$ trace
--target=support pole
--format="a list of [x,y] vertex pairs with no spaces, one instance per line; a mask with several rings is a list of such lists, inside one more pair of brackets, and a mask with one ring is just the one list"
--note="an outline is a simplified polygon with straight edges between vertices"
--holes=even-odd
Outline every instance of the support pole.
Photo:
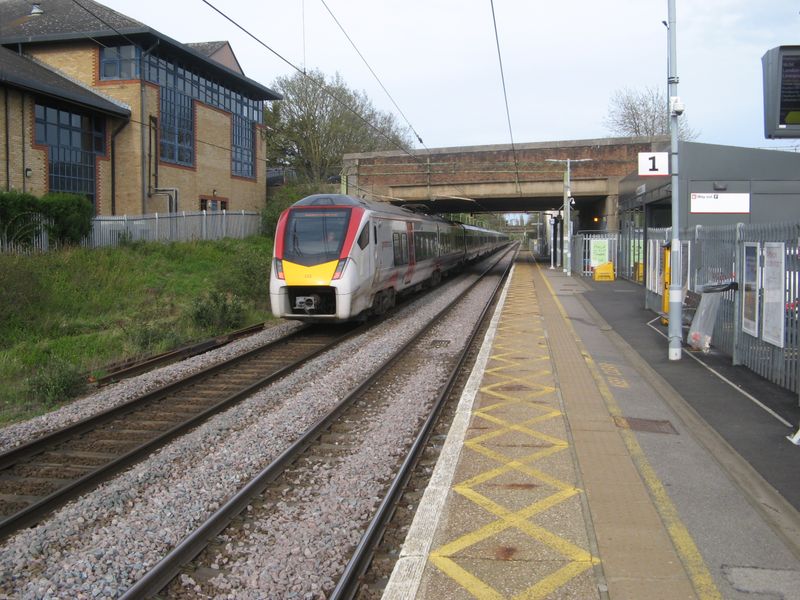
[[672,227],[670,262],[671,277],[669,289],[669,323],[668,327],[669,347],[669,361],[681,360],[682,349],[682,317],[681,313],[682,279],[682,267],[679,220],[680,216],[678,133],[678,119],[683,110],[677,95],[677,88],[676,15],[675,0],[668,0],[669,78],[668,76],[671,147],[671,207]]

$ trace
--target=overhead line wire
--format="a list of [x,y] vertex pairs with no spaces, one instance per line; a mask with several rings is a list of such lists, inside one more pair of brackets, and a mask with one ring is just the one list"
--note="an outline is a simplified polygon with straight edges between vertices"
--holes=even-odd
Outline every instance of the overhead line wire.
[[506,85],[498,32],[495,12],[493,0],[490,0],[491,9],[499,64],[506,112],[509,132],[511,141],[512,153],[514,160],[516,176],[516,182],[518,193],[521,194],[521,189],[519,179],[519,174],[517,154],[513,134]]
[[324,0],[320,0],[323,5],[351,45],[392,103],[411,129],[420,144],[424,146],[424,142],[420,136],[384,85],[358,48]]
[[380,129],[371,123],[356,110],[347,103],[318,83],[316,79],[308,75],[293,63],[273,49],[259,38],[215,6],[208,0],[200,0],[216,12],[259,44],[279,58],[288,65],[320,87],[321,91],[352,113],[360,120],[371,129],[386,140],[407,154],[413,159],[421,162],[419,158],[390,137]]

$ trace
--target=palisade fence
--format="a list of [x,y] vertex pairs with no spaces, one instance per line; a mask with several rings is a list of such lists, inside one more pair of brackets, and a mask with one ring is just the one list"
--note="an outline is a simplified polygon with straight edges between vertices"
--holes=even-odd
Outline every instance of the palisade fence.
[[[81,244],[85,248],[113,247],[128,243],[141,241],[166,242],[204,240],[216,240],[224,238],[245,238],[259,233],[261,222],[261,213],[245,211],[211,211],[185,212],[177,213],[159,213],[137,216],[103,216],[94,218],[91,231]],[[0,225],[0,251],[19,253],[45,252],[54,248],[54,244],[50,242],[44,222],[37,216],[31,220],[23,235],[18,234],[15,239],[8,239]]]
[[[800,222],[768,224],[742,224],[723,226],[698,226],[680,231],[683,290],[702,294],[704,285],[737,282],[739,290],[723,292],[710,343],[717,350],[731,357],[732,364],[743,365],[765,378],[787,389],[800,393],[800,364],[797,357],[800,352]],[[618,239],[615,264],[617,276],[645,284],[645,307],[657,313],[663,313],[664,247],[671,243],[671,228],[630,229],[608,235]],[[584,266],[587,262],[590,236],[578,233],[573,242],[573,270],[588,276]]]

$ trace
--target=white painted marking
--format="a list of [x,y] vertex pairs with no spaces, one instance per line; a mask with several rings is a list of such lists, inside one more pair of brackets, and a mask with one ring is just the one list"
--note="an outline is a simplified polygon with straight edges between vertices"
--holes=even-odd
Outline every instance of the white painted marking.
[[[709,366],[692,354],[683,350],[684,354],[692,358],[705,368],[711,372],[738,392],[743,395],[783,424],[790,428],[794,426],[750,394],[739,387],[714,369]],[[653,319],[647,323],[648,326],[666,339],[669,337],[652,325],[653,322],[660,319],[660,316]]]
[[388,583],[382,596],[382,600],[413,600],[416,596],[441,514],[452,485],[452,481],[469,424],[475,398],[480,388],[482,378],[492,350],[492,346],[515,267],[513,265],[491,321],[473,369],[460,399],[454,419],[429,483],[426,488]]

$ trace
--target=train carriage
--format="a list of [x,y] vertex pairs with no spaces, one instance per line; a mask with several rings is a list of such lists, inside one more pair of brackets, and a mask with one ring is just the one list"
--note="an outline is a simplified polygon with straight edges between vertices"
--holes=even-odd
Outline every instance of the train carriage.
[[[472,257],[487,252],[483,236],[462,226],[437,217],[416,213],[388,204],[371,202],[345,195],[320,194],[304,198],[282,213],[276,229],[273,264],[270,280],[270,297],[272,312],[279,317],[313,321],[343,321],[372,314],[381,314],[393,306],[397,295],[428,282],[435,284],[449,271]],[[467,253],[469,239],[475,240],[475,248]]]

